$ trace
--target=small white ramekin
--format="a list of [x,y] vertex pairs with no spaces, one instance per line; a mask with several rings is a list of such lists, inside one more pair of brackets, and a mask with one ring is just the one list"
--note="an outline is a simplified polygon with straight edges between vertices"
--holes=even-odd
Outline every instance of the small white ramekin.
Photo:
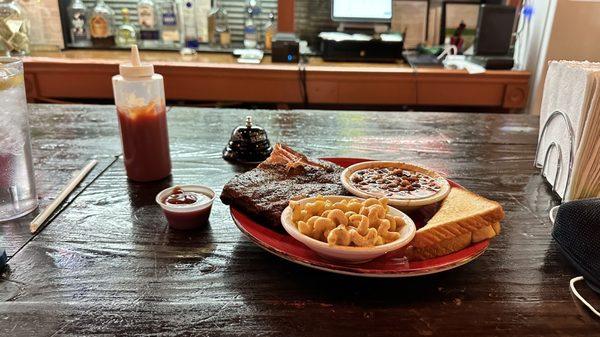
[[[162,208],[168,221],[170,226],[176,229],[193,229],[203,226],[208,221],[208,217],[210,214],[210,209],[216,196],[215,192],[207,186],[201,185],[179,185],[167,188],[158,193],[155,199],[156,203]],[[176,187],[180,187],[183,191],[200,193],[207,196],[210,199],[201,203],[188,206],[176,206],[167,204],[163,201],[173,192]],[[205,219],[199,216],[197,220],[192,217],[195,214],[201,214],[202,210],[206,210],[208,214]],[[178,215],[183,218],[188,213],[191,217],[185,220],[179,219],[177,222],[170,214]]]

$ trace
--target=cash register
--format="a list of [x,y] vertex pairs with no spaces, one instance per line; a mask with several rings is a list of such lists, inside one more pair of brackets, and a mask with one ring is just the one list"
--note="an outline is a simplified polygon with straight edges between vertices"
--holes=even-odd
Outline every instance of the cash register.
[[332,0],[331,5],[332,20],[340,24],[336,32],[323,32],[319,34],[322,58],[326,61],[387,62],[394,62],[402,57],[403,41],[401,34],[386,34],[388,24],[392,18],[392,0]]

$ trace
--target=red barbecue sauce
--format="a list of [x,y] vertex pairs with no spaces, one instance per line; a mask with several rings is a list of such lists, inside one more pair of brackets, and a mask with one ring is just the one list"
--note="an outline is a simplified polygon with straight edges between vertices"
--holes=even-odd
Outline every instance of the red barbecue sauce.
[[[185,230],[203,227],[203,226],[207,225],[212,207],[212,204],[204,208],[197,210],[192,210],[185,212],[173,212],[165,209],[163,210],[169,224],[172,228]],[[180,187],[176,187],[163,201],[164,204],[180,207],[184,209],[187,207],[193,207],[199,204],[203,204],[210,202],[211,198],[204,194],[195,192],[183,191]]]
[[120,124],[125,166],[128,178],[132,180],[141,182],[159,180],[171,175],[171,163],[169,149],[166,115],[166,110],[164,105],[158,106],[154,103],[151,103],[146,106],[133,108],[125,111],[117,109]]

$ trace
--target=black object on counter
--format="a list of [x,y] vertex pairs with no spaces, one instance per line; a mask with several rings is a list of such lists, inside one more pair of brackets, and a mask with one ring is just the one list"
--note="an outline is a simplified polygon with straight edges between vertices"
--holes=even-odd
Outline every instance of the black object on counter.
[[272,43],[272,50],[271,54],[272,62],[285,63],[298,63],[300,59],[300,54],[299,39],[292,33],[277,33],[274,37]]
[[512,6],[498,5],[482,4],[479,11],[478,22],[474,43],[474,55],[489,56],[493,55],[500,56],[505,56],[509,54],[510,46],[513,35],[513,29],[514,25],[516,8]]
[[596,292],[600,293],[600,241],[598,240],[600,237],[600,199],[590,199],[567,202],[561,205],[558,209],[552,235],[560,249],[568,260],[581,274],[590,287]]
[[233,130],[229,143],[223,151],[223,159],[233,162],[253,164],[262,162],[271,154],[272,148],[265,130],[258,126],[253,125],[251,116],[246,116],[246,126],[239,126]]
[[442,61],[438,59],[436,55],[428,54],[423,54],[418,52],[412,51],[406,51],[402,53],[402,55],[405,61],[412,67],[444,67]]
[[473,56],[468,56],[467,59],[469,61],[479,65],[489,70],[511,70],[514,66],[514,60],[512,56],[483,56],[475,55]]
[[0,273],[3,271],[5,267],[7,262],[7,258],[6,251],[2,248],[0,248]]
[[321,38],[321,51],[323,60],[327,61],[362,62],[396,62],[396,60],[402,58],[403,44],[403,40],[393,41],[384,41],[380,39],[363,40],[357,39],[340,40],[327,39]]

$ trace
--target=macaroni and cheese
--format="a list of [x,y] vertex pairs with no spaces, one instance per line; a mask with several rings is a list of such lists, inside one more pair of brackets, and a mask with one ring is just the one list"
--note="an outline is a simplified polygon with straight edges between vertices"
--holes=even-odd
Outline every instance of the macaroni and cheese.
[[290,206],[292,210],[292,221],[302,234],[327,243],[332,246],[336,245],[343,246],[372,247],[392,242],[400,238],[400,231],[405,224],[402,218],[388,214],[389,207],[387,198],[377,199],[372,198],[362,201],[356,199],[342,200],[335,203],[321,196],[317,196],[313,201],[302,204],[296,201],[290,201]]

